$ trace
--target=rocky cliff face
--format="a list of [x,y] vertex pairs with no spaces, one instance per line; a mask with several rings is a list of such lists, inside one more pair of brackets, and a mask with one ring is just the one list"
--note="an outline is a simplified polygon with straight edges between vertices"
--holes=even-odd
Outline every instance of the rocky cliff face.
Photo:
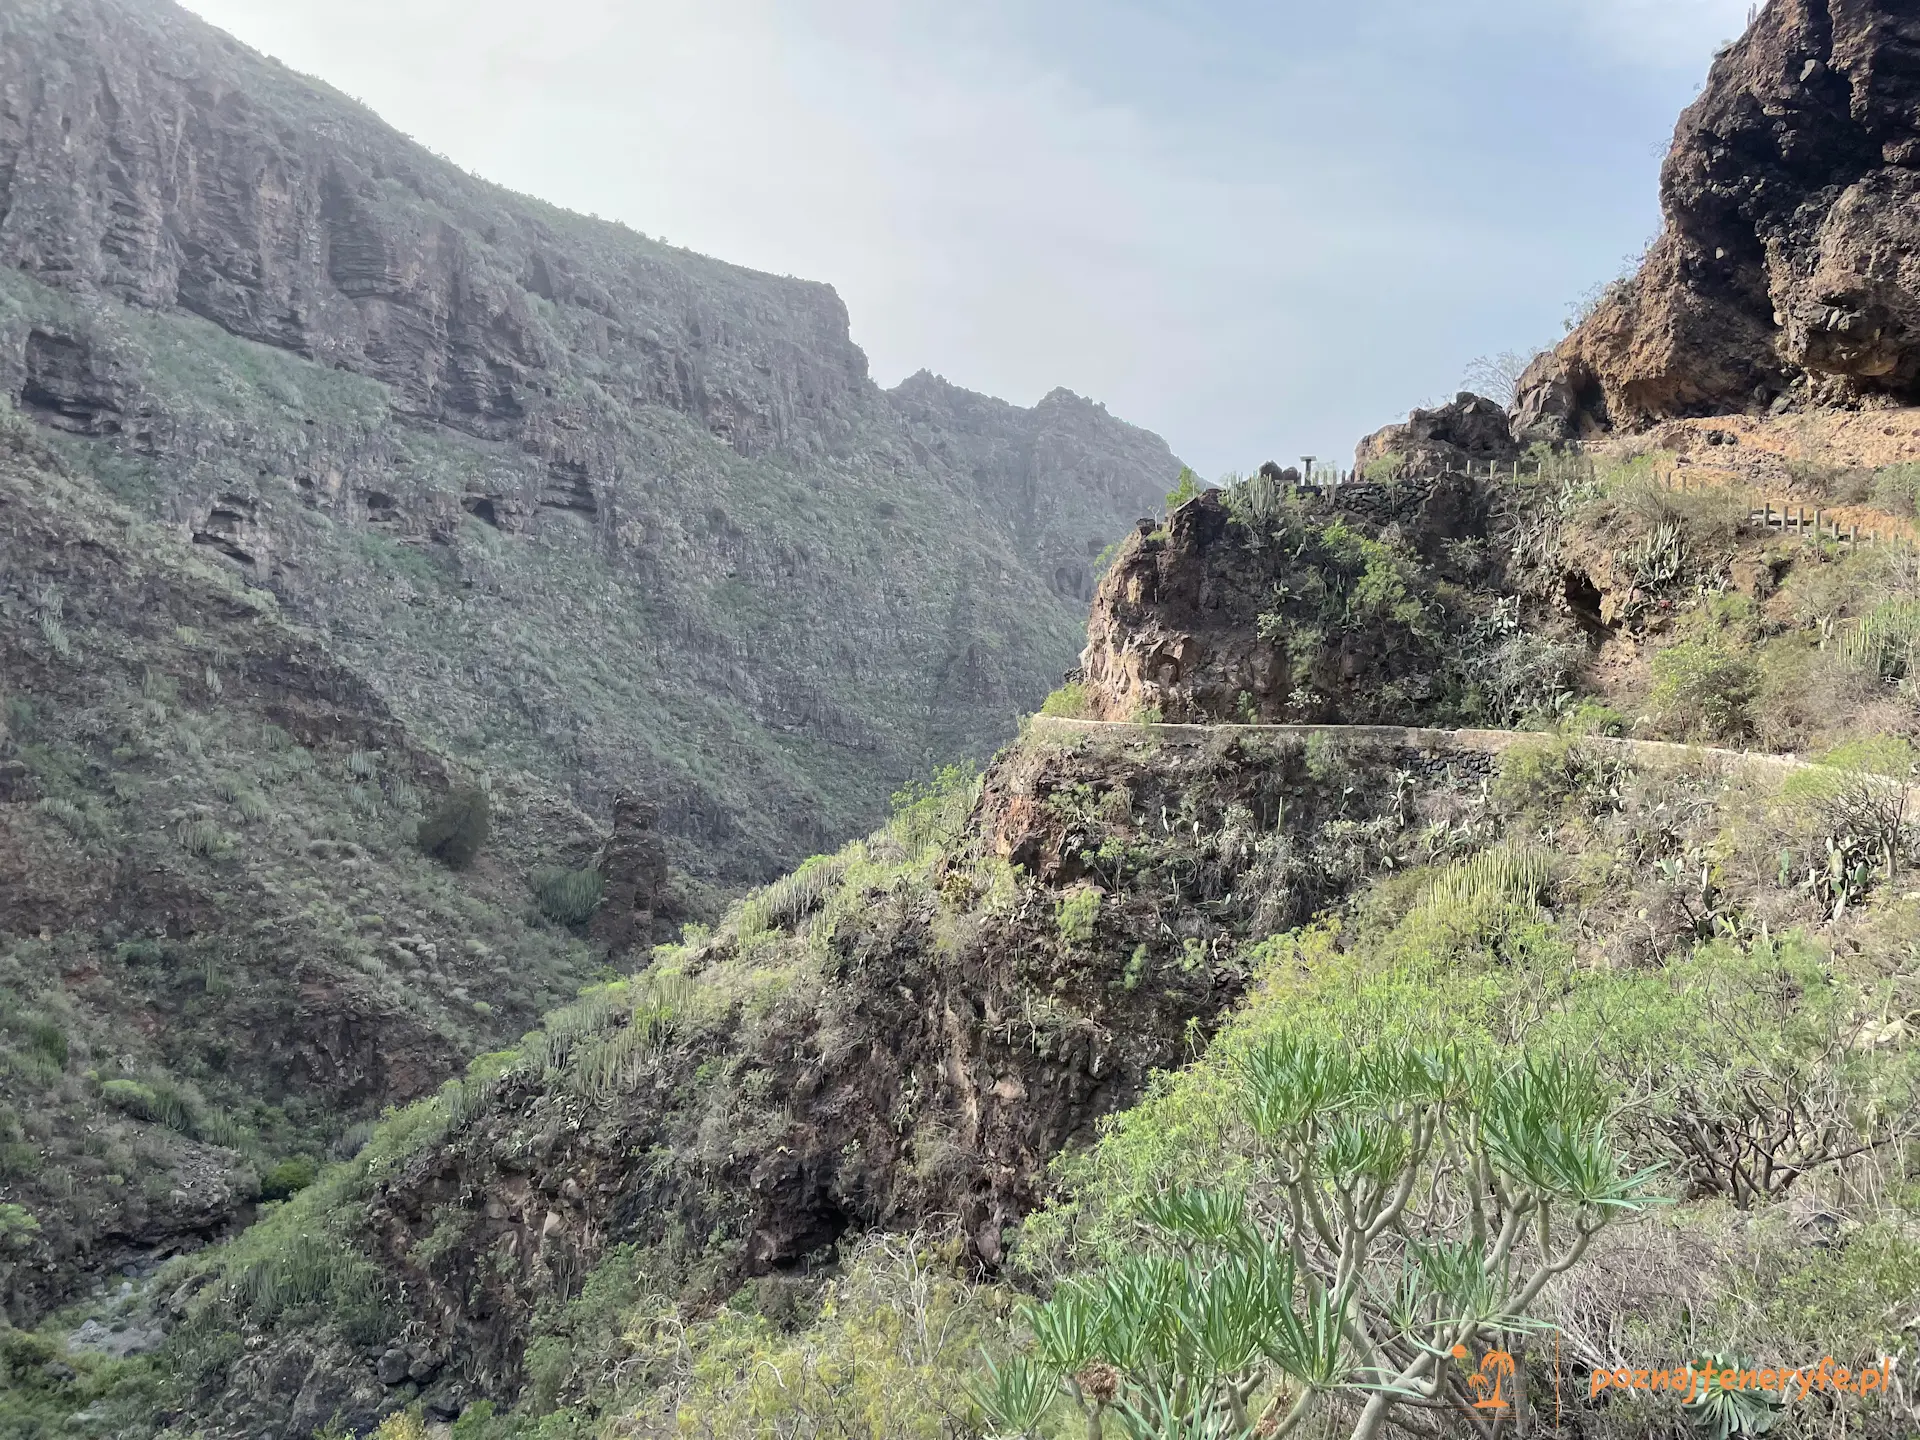
[[1024,411],[918,376],[890,395],[873,385],[833,290],[712,261],[479,183],[403,139],[358,106],[249,52],[163,0],[35,0],[0,13],[0,391],[72,444],[71,458],[316,624],[404,721],[457,752],[542,773],[601,815],[622,787],[648,795],[673,864],[724,878],[759,877],[872,821],[889,790],[933,760],[988,751],[1072,662],[1096,551],[1165,490],[1179,466],[1162,443],[1063,391]]
[[1261,480],[1206,493],[1178,508],[1163,530],[1142,521],[1102,580],[1093,605],[1081,674],[1091,716],[1104,719],[1158,718],[1169,722],[1418,723],[1470,715],[1485,704],[1485,675],[1473,676],[1472,642],[1488,642],[1484,660],[1500,642],[1479,612],[1488,598],[1468,596],[1466,586],[1497,587],[1503,560],[1488,538],[1493,497],[1461,473],[1391,484],[1352,483],[1330,491],[1292,490]]
[[1461,391],[1452,402],[1432,409],[1414,409],[1406,421],[1387,426],[1363,439],[1355,449],[1354,476],[1385,480],[1406,477],[1430,478],[1449,473],[1464,473],[1514,461],[1519,453],[1507,414],[1494,400]]
[[1681,118],[1661,179],[1665,227],[1636,275],[1612,289],[1561,346],[1535,363],[1522,384],[1515,417],[1522,434],[1555,440],[1607,425],[1636,426],[1654,419],[1791,405],[1920,398],[1920,154],[1920,16],[1892,0],[1771,0],[1745,37],[1716,58],[1705,91]]
[[973,480],[982,503],[1011,524],[1023,554],[1056,596],[1068,601],[1090,601],[1098,559],[1125,531],[1109,521],[1153,508],[1161,498],[1143,489],[1138,478],[1165,470],[1165,447],[1157,436],[1113,420],[1104,407],[1063,389],[1052,391],[1031,411],[961,389],[923,371],[890,392],[915,437]]

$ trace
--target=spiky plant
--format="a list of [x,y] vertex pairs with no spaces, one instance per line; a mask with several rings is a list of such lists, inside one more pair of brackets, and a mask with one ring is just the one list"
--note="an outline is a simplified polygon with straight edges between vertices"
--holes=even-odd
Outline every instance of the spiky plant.
[[1238,1110],[1256,1158],[1243,1189],[1172,1189],[1144,1205],[1142,1243],[1098,1273],[1069,1280],[1024,1315],[1031,1342],[1013,1361],[988,1368],[974,1394],[991,1434],[1033,1436],[1053,1415],[1078,1411],[1095,1440],[1109,1419],[1138,1438],[1287,1436],[1336,1399],[1346,1402],[1353,1440],[1374,1440],[1405,1409],[1466,1420],[1476,1415],[1465,1357],[1536,1326],[1531,1311],[1547,1282],[1580,1262],[1600,1231],[1645,1206],[1653,1171],[1627,1173],[1610,1138],[1604,1090],[1584,1066],[1555,1057],[1499,1064],[1457,1049],[1388,1045],[1362,1049],[1305,1035],[1279,1034],[1250,1052],[1240,1064]]

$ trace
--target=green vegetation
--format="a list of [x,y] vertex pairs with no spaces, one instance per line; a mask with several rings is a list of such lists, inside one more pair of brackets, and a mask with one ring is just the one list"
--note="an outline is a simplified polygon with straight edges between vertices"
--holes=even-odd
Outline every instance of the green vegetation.
[[[515,1036],[602,966],[604,958],[561,929],[528,919],[523,886],[477,873],[452,874],[411,843],[437,758],[392,743],[390,723],[337,706],[344,684],[270,602],[192,548],[109,503],[37,448],[41,438],[0,427],[0,497],[11,518],[0,552],[0,675],[34,689],[0,707],[0,775],[27,803],[0,805],[0,905],[16,923],[0,940],[0,1184],[38,1227],[11,1237],[0,1301],[17,1324],[36,1319],[63,1296],[86,1295],[121,1237],[195,1232],[256,1198],[280,1199],[377,1114],[386,1080],[360,1049],[322,1062],[315,1008],[412,1065],[447,1066]],[[34,608],[17,602],[42,590],[48,566],[58,566],[65,628],[86,671],[50,668]],[[265,701],[231,679],[242,662],[291,677]],[[504,817],[496,849],[525,868],[524,811]],[[310,748],[291,731],[323,712]],[[502,790],[525,805],[523,777],[507,775]],[[95,566],[62,563],[66,553],[105,557]],[[362,721],[383,727],[377,742],[355,730]]]
[[532,887],[541,913],[558,924],[569,926],[583,925],[599,907],[605,892],[604,878],[599,870],[591,868],[576,870],[549,868],[536,873],[532,881]]
[[1065,718],[1092,718],[1094,709],[1091,694],[1083,682],[1070,681],[1050,693],[1042,703],[1039,713],[1047,716]]
[[1687,640],[1658,652],[1653,659],[1653,685],[1648,701],[1664,725],[1679,738],[1702,739],[1735,744],[1750,737],[1755,726],[1750,711],[1759,689],[1759,670],[1752,659],[1720,642]]
[[1572,703],[1579,647],[1522,623],[1518,599],[1489,599],[1442,577],[1397,525],[1378,533],[1298,492],[1283,490],[1264,475],[1230,485],[1225,499],[1251,550],[1274,566],[1277,578],[1255,628],[1286,655],[1293,682],[1284,718],[1304,722],[1400,723],[1416,717],[1425,723],[1513,725],[1549,719]]
[[1086,887],[1074,891],[1060,901],[1057,907],[1056,922],[1059,935],[1062,941],[1069,945],[1087,945],[1093,940],[1101,903],[1101,891],[1092,887]]
[[1174,486],[1166,493],[1165,508],[1166,515],[1170,518],[1175,510],[1200,495],[1206,487],[1192,468],[1183,467],[1176,478]]
[[1430,1410],[1436,1401],[1472,1414],[1467,1345],[1538,1324],[1533,1309],[1548,1283],[1578,1266],[1599,1235],[1644,1207],[1653,1170],[1627,1174],[1608,1131],[1609,1103],[1594,1074],[1559,1058],[1498,1062],[1457,1047],[1386,1043],[1364,1049],[1282,1030],[1236,1056],[1228,1144],[1248,1157],[1232,1189],[1172,1185],[1142,1199],[1146,1238],[1092,1273],[1056,1283],[1050,1300],[1023,1313],[1032,1349],[991,1369],[978,1395],[997,1435],[1053,1434],[1058,1413],[1098,1434],[1102,1412],[1112,1408],[1132,1434],[1290,1435],[1328,1399],[1357,1411],[1353,1436],[1376,1436],[1404,1405]]
[[311,1159],[297,1158],[279,1162],[261,1176],[260,1191],[263,1200],[284,1200],[311,1185],[317,1176],[317,1167]]
[[487,793],[479,787],[469,785],[455,788],[430,816],[421,821],[418,831],[417,842],[421,850],[455,870],[464,869],[471,865],[487,841],[491,822],[491,805]]

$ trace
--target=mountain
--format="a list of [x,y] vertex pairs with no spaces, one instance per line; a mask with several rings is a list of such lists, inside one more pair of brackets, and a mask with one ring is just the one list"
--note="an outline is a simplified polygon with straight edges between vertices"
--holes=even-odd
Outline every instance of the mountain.
[[[186,1257],[146,1295],[96,1303],[103,1320],[165,1331],[157,1362],[95,1363],[38,1402],[128,1425],[164,1394],[173,1436],[407,1435],[457,1419],[459,1436],[1081,1434],[1088,1409],[1140,1403],[1209,1336],[1261,1334],[1229,1351],[1247,1408],[1317,1402],[1334,1435],[1424,1436],[1426,1423],[1373,1425],[1367,1353],[1339,1341],[1308,1388],[1283,1321],[1222,1314],[1210,1285],[1161,1292],[1171,1260],[1284,1221],[1286,1186],[1322,1173],[1368,1215],[1425,1134],[1371,1088],[1331,1103],[1313,1167],[1287,1153],[1315,1109],[1260,1111],[1265,1085],[1389,1084],[1394,1046],[1426,1045],[1416,1075],[1481,1064],[1446,1103],[1472,1110],[1480,1086],[1534,1108],[1530,1140],[1495,1130],[1486,1188],[1517,1237],[1489,1279],[1462,1211],[1477,1192],[1441,1154],[1352,1306],[1398,1365],[1436,1348],[1390,1330],[1411,1307],[1475,1340],[1491,1306],[1526,1314],[1515,1370],[1600,1440],[1647,1434],[1644,1415],[1598,1389],[1630,1312],[1647,1353],[1790,1354],[1837,1326],[1867,1355],[1903,1355],[1920,1239],[1912,1218],[1911,940],[1920,839],[1897,813],[1915,773],[1916,698],[1904,675],[1855,643],[1817,648],[1822,629],[1872,634],[1876,606],[1912,602],[1872,551],[1787,542],[1716,495],[1669,492],[1638,461],[1567,456],[1546,472],[1281,492],[1256,480],[1200,495],[1127,538],[1097,592],[1084,670],[975,781],[957,773],[907,798],[884,828],[757,891],[631,977],[588,990],[516,1045],[376,1128],[366,1146],[227,1245]],[[1292,687],[1252,694],[1347,726],[1248,725],[1241,676],[1260,657]],[[1145,1284],[1165,1343],[1024,1309],[1123,1308]],[[1891,1439],[1911,1429],[1904,1399],[1841,1396],[1850,1433]],[[1409,1262],[1401,1242],[1474,1260],[1468,1286]],[[1305,1239],[1285,1287],[1340,1252]],[[1830,755],[1818,765],[1766,752],[1792,742]],[[995,1390],[999,1374],[1040,1375],[1040,1390]],[[1462,1372],[1442,1402],[1474,1414]],[[1495,1105],[1473,1123],[1519,1124]]]
[[[665,786],[623,788],[604,823],[546,750],[509,732],[437,739],[488,697],[487,681],[435,668],[476,606],[499,644],[568,632],[567,582],[625,552],[601,496],[639,494],[590,464],[569,505],[486,479],[504,448],[556,472],[488,395],[605,418],[607,385],[541,399],[512,367],[456,362],[460,423],[423,414],[455,388],[394,389],[195,322],[20,280],[12,293],[47,308],[20,414],[0,414],[0,924],[0,1276],[19,1326],[0,1325],[0,1437],[147,1440],[541,1440],[1303,1435],[1392,1440],[1515,1434],[1912,1436],[1919,1266],[1920,589],[1905,538],[1920,494],[1920,414],[1883,393],[1780,416],[1558,411],[1558,443],[1520,445],[1491,402],[1468,394],[1363,441],[1353,480],[1311,486],[1277,467],[1129,519],[1109,554],[1042,476],[1063,473],[1125,515],[1121,461],[1147,443],[1069,395],[1025,413],[918,375],[889,396],[849,383],[845,445],[897,434],[899,464],[964,479],[976,543],[1007,578],[951,595],[947,632],[975,634],[999,594],[1092,595],[1079,665],[990,760],[901,787],[880,827],[729,901],[667,863],[693,842]],[[272,509],[276,470],[200,515],[165,510],[183,435],[207,468],[266,414],[300,442],[314,394],[385,446],[392,523],[322,498]],[[817,477],[828,460],[716,440],[668,405],[734,513],[766,473]],[[922,559],[949,553],[912,528],[947,503],[898,489],[856,492]],[[419,339],[419,315],[351,302],[381,346]],[[983,646],[940,678],[970,694],[1007,652]],[[1798,14],[1845,31],[1840,0],[1824,13],[1769,7],[1749,48]],[[478,813],[492,818],[475,856],[440,843]],[[1863,28],[1892,69],[1901,53],[1884,15]],[[444,501],[454,539],[406,528]],[[507,626],[507,588],[542,624]]]
[[[733,267],[488,186],[410,143],[356,104],[253,53],[163,0],[34,1],[0,7],[0,733],[0,1193],[37,1226],[4,1260],[6,1304],[25,1321],[110,1274],[222,1236],[396,1105],[415,1100],[614,966],[717,909],[725,894],[870,828],[898,787],[992,751],[1073,663],[1100,553],[1180,472],[1165,443],[1063,389],[1021,409],[920,373],[889,393],[873,383],[831,288]],[[413,844],[421,824],[475,791],[490,797],[489,838],[474,863],[450,870]]]
[[204,1243],[247,1218],[275,1175],[311,1173],[350,1129],[432,1089],[476,1052],[505,1044],[599,971],[604,956],[536,911],[528,880],[544,862],[589,863],[604,843],[593,821],[544,787],[507,773],[493,786],[491,840],[477,864],[454,872],[415,848],[415,826],[461,778],[460,768],[416,740],[363,680],[216,555],[108,500],[44,448],[44,432],[15,413],[0,412],[0,1058],[0,1197],[37,1217],[33,1243],[9,1253],[0,1298],[22,1320],[66,1300],[88,1281]]
[[0,17],[0,389],[66,441],[63,452],[120,498],[182,530],[317,628],[406,724],[461,757],[533,771],[603,818],[616,789],[646,790],[676,866],[728,883],[761,878],[872,823],[890,790],[939,762],[984,755],[1071,665],[1099,552],[1166,490],[1180,467],[1162,442],[1063,390],[1024,411],[918,375],[889,394],[874,385],[833,290],[710,260],[479,182],[398,135],[360,106],[253,53],[163,0],[31,0]]
[[1920,25],[1909,6],[1884,0],[1770,0],[1743,37],[1716,56],[1704,90],[1679,121],[1660,181],[1665,225],[1635,274],[1611,287],[1562,344],[1536,362],[1520,385],[1516,425],[1531,438],[1558,439],[1608,425],[1635,428],[1666,417],[1920,400],[1920,274],[1913,265],[1920,164]]

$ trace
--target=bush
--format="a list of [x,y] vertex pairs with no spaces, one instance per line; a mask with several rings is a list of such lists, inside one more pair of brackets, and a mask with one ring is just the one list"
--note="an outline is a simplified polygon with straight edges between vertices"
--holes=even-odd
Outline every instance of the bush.
[[427,1440],[428,1433],[422,1411],[416,1407],[392,1414],[382,1421],[370,1440]]
[[1611,707],[1595,699],[1583,699],[1567,714],[1562,723],[1563,734],[1619,738],[1626,734],[1629,724],[1627,717]]
[[1101,905],[1101,891],[1090,887],[1077,890],[1059,902],[1056,911],[1057,928],[1062,941],[1071,945],[1085,945],[1092,941]]
[[113,1079],[102,1083],[101,1096],[109,1104],[139,1119],[160,1124],[184,1133],[192,1133],[195,1108],[179,1091],[165,1084],[147,1084],[127,1079]]
[[1920,655],[1920,601],[1895,599],[1883,602],[1847,630],[1842,652],[1849,663],[1886,681],[1901,681],[1911,679],[1920,667],[1915,661]]
[[1653,663],[1654,684],[1649,701],[1667,730],[1684,738],[1735,741],[1748,737],[1753,727],[1750,708],[1760,689],[1759,668],[1751,657],[1714,640],[1684,641],[1656,654]]
[[1197,474],[1189,467],[1183,467],[1176,479],[1175,485],[1166,495],[1166,512],[1169,517],[1181,506],[1200,495],[1203,488]]
[[172,952],[168,942],[161,938],[143,937],[138,939],[122,942],[116,945],[114,953],[116,961],[125,964],[156,964],[166,961]]
[[70,1048],[67,1036],[58,1024],[44,1020],[34,1020],[27,1023],[25,1033],[30,1048],[42,1055],[53,1065],[64,1072],[70,1057]]
[[177,833],[178,844],[189,853],[201,858],[217,858],[228,853],[232,847],[232,839],[214,821],[200,819],[182,822]]
[[1091,718],[1093,708],[1090,691],[1082,682],[1068,682],[1050,693],[1043,702],[1039,713],[1046,716],[1065,718]]
[[284,1200],[306,1188],[314,1182],[318,1170],[312,1159],[296,1158],[280,1162],[269,1169],[261,1180],[260,1188],[261,1198],[268,1200]]
[[1402,452],[1390,451],[1371,459],[1362,469],[1362,479],[1374,483],[1390,483],[1399,479],[1406,469],[1406,457]]
[[597,909],[604,895],[604,878],[599,870],[591,868],[576,870],[549,868],[536,873],[531,882],[541,913],[557,923],[569,926],[584,924]]
[[490,802],[486,793],[476,786],[455,788],[431,816],[421,822],[417,834],[417,845],[423,852],[455,870],[464,869],[472,863],[485,843],[490,829]]
[[1577,796],[1593,814],[1620,809],[1626,766],[1621,762],[1570,736],[1556,736],[1516,745],[1502,754],[1492,788],[1493,797],[1504,809],[1525,814],[1552,815]]
[[[1166,1186],[1142,1201],[1143,1235],[1094,1273],[1063,1279],[1047,1302],[1024,1308],[1031,1346],[981,1375],[975,1396],[997,1435],[1035,1435],[1053,1415],[1097,1433],[1108,1409],[1135,1435],[1197,1437],[1289,1432],[1336,1396],[1360,1415],[1352,1435],[1371,1438],[1416,1386],[1441,1409],[1476,1417],[1467,1368],[1450,1363],[1531,1326],[1542,1287],[1581,1262],[1596,1234],[1646,1206],[1653,1171],[1628,1172],[1609,1132],[1611,1098],[1585,1064],[1545,1055],[1497,1064],[1459,1048],[1385,1044],[1369,1049],[1284,1031],[1241,1055],[1231,1077],[1235,1123],[1249,1156],[1242,1184],[1209,1189]],[[1250,1402],[1282,1391],[1262,1416]]]
[[1871,498],[1876,506],[1896,515],[1913,516],[1920,507],[1920,463],[1907,462],[1882,468],[1874,473]]

